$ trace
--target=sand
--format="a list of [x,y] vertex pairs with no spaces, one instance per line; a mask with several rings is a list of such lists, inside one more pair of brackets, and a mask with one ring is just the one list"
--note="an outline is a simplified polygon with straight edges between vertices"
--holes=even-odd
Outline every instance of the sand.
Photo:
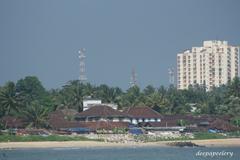
[[240,147],[240,138],[233,138],[229,139],[219,139],[203,140],[193,140],[190,142],[192,142],[198,145],[209,147]]
[[[62,148],[66,147],[71,148],[85,147],[83,148],[92,147],[168,147],[167,143],[170,143],[174,141],[162,141],[158,142],[138,143],[133,142],[129,143],[113,143],[107,142],[87,141],[74,141],[54,142],[47,141],[45,142],[8,142],[0,143],[0,149],[4,149],[23,148]],[[220,139],[200,140],[192,140],[190,141],[198,145],[209,147],[240,147],[240,138],[235,138],[231,139]]]
[[133,143],[135,142],[129,143],[114,143],[106,142],[88,141],[67,141],[61,142],[51,141],[48,141],[44,142],[12,142],[0,143],[0,149],[13,148],[52,148],[71,147],[75,148],[76,147],[116,147],[135,146],[143,146],[156,145],[158,144],[150,143]]

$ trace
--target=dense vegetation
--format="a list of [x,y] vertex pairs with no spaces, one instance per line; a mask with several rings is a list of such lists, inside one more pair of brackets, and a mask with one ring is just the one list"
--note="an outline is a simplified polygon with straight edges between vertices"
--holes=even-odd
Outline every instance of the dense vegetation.
[[102,141],[102,139],[90,139],[83,136],[70,136],[54,135],[44,136],[38,135],[34,135],[22,136],[10,135],[6,134],[4,135],[0,135],[0,142],[21,142],[38,141]]
[[194,107],[195,109],[194,114],[218,114],[220,115],[229,114],[235,117],[232,121],[235,125],[240,125],[240,79],[236,78],[228,84],[214,89],[210,92],[206,92],[204,87],[198,86],[190,86],[188,90],[178,90],[173,86],[166,87],[162,86],[155,88],[150,85],[142,90],[138,86],[130,87],[128,90],[124,91],[117,87],[111,87],[104,85],[95,86],[88,83],[84,84],[77,81],[79,80],[69,81],[66,85],[59,89],[46,90],[37,77],[29,76],[19,80],[16,83],[12,82],[8,82],[3,86],[0,87],[0,118],[7,115],[25,118],[29,123],[29,127],[46,127],[47,125],[46,121],[49,113],[58,109],[70,108],[78,111],[82,111],[82,103],[83,99],[88,97],[100,99],[105,103],[116,103],[119,107],[119,109],[124,109],[124,107],[144,106],[148,106],[163,114],[179,114],[190,113]]

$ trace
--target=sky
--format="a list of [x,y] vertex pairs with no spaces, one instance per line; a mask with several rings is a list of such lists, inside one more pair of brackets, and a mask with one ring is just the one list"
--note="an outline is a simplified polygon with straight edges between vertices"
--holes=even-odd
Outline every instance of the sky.
[[232,45],[240,45],[240,0],[146,0],[40,0],[0,0],[0,85],[4,85],[8,81],[16,81],[27,76],[37,76],[47,89],[55,88],[59,88],[71,80],[79,79],[79,66],[78,51],[81,47],[86,49],[86,74],[89,82],[95,85],[104,84],[111,86],[118,86],[125,90],[129,87],[131,71],[134,67],[137,75],[137,83],[142,88],[150,84],[156,87],[169,84],[168,79],[168,67],[176,67],[176,54],[186,49],[196,46],[201,46],[204,40],[226,40]]

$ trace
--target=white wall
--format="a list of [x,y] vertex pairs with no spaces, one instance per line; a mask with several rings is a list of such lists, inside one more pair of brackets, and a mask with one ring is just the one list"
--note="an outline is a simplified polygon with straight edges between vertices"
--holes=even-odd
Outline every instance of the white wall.
[[83,100],[83,111],[87,110],[88,109],[92,106],[103,103],[100,101],[102,100]]

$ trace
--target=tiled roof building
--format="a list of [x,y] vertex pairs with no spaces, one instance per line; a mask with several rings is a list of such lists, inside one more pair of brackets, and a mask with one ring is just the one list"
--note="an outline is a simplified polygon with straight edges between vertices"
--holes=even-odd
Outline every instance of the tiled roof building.
[[52,129],[61,130],[61,129],[76,128],[87,128],[93,131],[95,131],[99,129],[103,129],[110,130],[116,128],[128,128],[129,123],[127,122],[122,122],[104,121],[87,121],[89,122],[83,121],[79,121],[73,120],[75,121],[70,121],[66,119],[63,111],[62,110],[58,110],[50,114],[49,119],[49,124]]
[[121,122],[130,122],[129,116],[128,115],[124,113],[114,109],[108,106],[100,105],[98,106],[94,106],[89,109],[77,114],[76,116],[76,120],[81,121],[104,121]]
[[160,113],[156,112],[156,111],[149,107],[130,107],[123,111],[123,112],[131,117],[131,122],[134,124],[136,124],[144,122],[161,122],[162,116],[161,117]]

